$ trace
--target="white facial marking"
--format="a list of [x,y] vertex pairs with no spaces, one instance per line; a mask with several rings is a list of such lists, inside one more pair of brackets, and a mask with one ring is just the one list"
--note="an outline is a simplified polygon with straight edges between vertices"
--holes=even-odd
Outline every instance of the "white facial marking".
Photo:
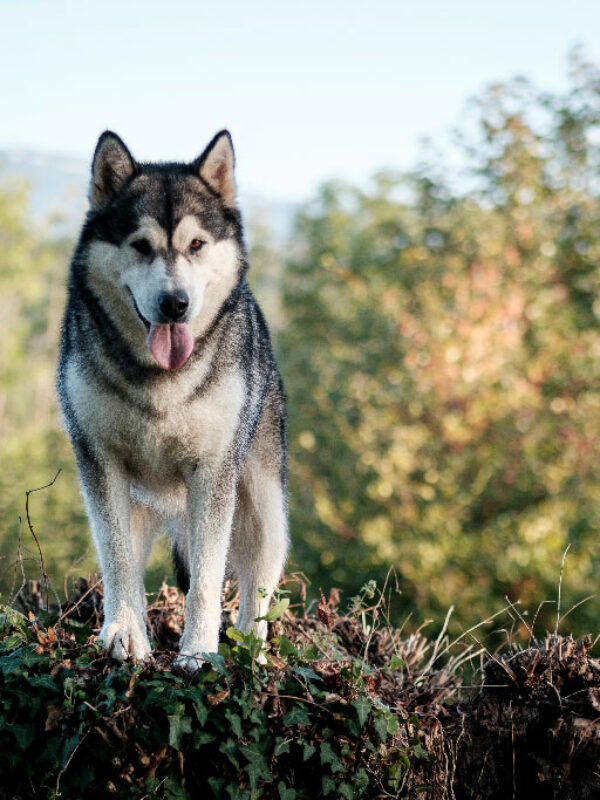
[[[178,224],[173,234],[173,247],[180,253],[174,265],[173,273],[177,288],[182,288],[187,292],[190,299],[189,321],[194,322],[198,330],[203,327],[203,322],[211,317],[232,290],[239,274],[240,258],[239,249],[234,239],[215,240],[213,236],[201,226],[197,218],[187,214]],[[205,243],[197,252],[190,252],[190,243],[196,239]]]
[[173,247],[179,252],[183,254],[189,254],[189,244],[195,239],[199,239],[205,242],[205,246],[215,243],[212,235],[201,226],[197,218],[192,215],[185,215],[178,224],[174,231],[172,239]]
[[[103,242],[96,242],[91,245],[89,254],[90,281],[100,296],[107,297],[108,292],[113,298],[112,308],[121,328],[138,329],[145,346],[146,331],[134,308],[130,292],[141,315],[152,324],[160,324],[164,321],[159,310],[159,299],[162,294],[182,290],[189,296],[189,307],[185,321],[191,325],[193,336],[199,335],[208,325],[237,282],[240,266],[240,251],[235,239],[229,238],[218,240],[201,226],[197,218],[187,214],[177,225],[173,234],[172,245],[177,254],[174,261],[164,259],[168,244],[167,232],[152,217],[142,217],[139,225],[120,247]],[[132,244],[145,238],[151,249],[149,255],[141,254]],[[196,238],[204,243],[198,251],[190,251],[190,245]]]

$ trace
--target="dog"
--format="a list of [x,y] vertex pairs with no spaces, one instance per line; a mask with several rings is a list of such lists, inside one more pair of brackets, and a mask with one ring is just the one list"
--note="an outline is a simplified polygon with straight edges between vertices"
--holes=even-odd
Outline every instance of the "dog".
[[82,490],[104,582],[104,622],[98,639],[115,660],[148,658],[151,650],[145,616],[144,570],[154,539],[166,531],[170,534],[177,581],[186,595],[185,622],[177,663],[193,671],[202,663],[202,655],[218,650],[222,587],[227,573],[239,581],[240,599],[236,628],[267,638],[266,612],[283,569],[288,544],[286,500],[287,456],[285,398],[265,319],[247,283],[248,264],[240,211],[236,205],[235,158],[230,133],[218,132],[200,156],[190,163],[138,163],[120,138],[108,130],[100,136],[93,158],[88,211],[71,263],[61,339],[57,384],[61,409],[74,450]]

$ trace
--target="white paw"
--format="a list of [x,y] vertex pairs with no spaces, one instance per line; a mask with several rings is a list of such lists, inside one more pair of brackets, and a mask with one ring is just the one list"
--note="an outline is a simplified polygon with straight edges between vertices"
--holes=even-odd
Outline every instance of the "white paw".
[[127,609],[127,612],[114,621],[105,621],[98,638],[105,649],[109,651],[110,656],[119,661],[123,661],[129,658],[134,658],[138,660],[144,660],[149,657],[151,650],[143,618],[131,609]]
[[214,653],[218,652],[218,637],[203,639],[199,637],[194,641],[190,638],[186,639],[185,632],[180,643],[180,654],[175,661],[175,665],[182,668],[191,673],[197,672],[205,661],[203,654]]
[[200,654],[194,655],[190,655],[182,653],[175,660],[174,665],[185,670],[187,672],[191,674],[197,672],[205,661]]

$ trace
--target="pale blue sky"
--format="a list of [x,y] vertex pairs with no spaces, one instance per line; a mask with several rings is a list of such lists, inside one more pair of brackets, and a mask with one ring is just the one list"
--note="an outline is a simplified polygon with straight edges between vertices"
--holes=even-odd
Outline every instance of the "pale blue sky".
[[99,132],[108,127],[117,130],[140,160],[193,158],[218,129],[229,126],[237,149],[239,182],[247,189],[274,199],[304,200],[323,179],[335,176],[361,182],[382,165],[404,169],[416,161],[420,136],[436,137],[460,122],[466,100],[487,84],[522,72],[549,90],[564,84],[567,51],[579,41],[589,57],[600,64],[600,3],[596,0],[478,0],[423,0],[419,2],[372,0],[305,0],[295,3],[242,0],[217,2],[98,0],[0,0],[0,148],[17,147],[89,158]]

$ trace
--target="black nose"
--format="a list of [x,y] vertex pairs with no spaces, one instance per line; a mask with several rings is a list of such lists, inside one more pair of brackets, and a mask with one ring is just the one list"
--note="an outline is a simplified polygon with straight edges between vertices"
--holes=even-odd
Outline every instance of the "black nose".
[[185,315],[189,305],[189,298],[186,292],[182,290],[177,290],[171,293],[164,293],[160,295],[158,302],[159,308],[161,312],[169,321],[176,322],[181,320]]

